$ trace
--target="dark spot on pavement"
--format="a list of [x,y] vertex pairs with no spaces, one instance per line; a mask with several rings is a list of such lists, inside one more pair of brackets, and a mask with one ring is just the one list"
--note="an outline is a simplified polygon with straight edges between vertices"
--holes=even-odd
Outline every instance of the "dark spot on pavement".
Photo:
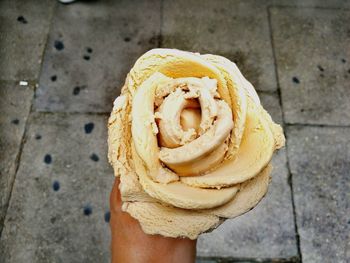
[[90,159],[96,162],[100,161],[99,160],[98,154],[97,156],[94,152],[93,154],[90,155]]
[[52,75],[54,76],[51,76],[51,81],[53,81],[53,82],[57,80],[57,76],[56,75]]
[[52,158],[50,154],[46,154],[44,158],[44,162],[47,164],[51,164],[52,162]]
[[92,53],[93,51],[94,50],[90,47],[87,47],[86,50],[88,53]]
[[78,86],[74,87],[73,91],[73,95],[78,95],[80,92],[80,88],[81,87]]
[[106,223],[109,223],[110,219],[110,211],[107,211],[104,215],[104,219]]
[[90,123],[85,124],[84,129],[86,134],[90,134],[92,131],[94,127],[94,123],[90,122]]
[[86,61],[90,60],[90,56],[86,55],[83,56],[84,60],[88,60]]
[[37,134],[35,137],[36,140],[39,140],[43,137],[39,134]]
[[56,221],[56,217],[52,217],[50,220],[50,221],[53,225]]
[[300,81],[297,77],[293,77],[292,79],[294,83],[299,84],[300,82]]
[[19,124],[19,120],[18,119],[14,119],[10,122],[13,124],[18,125]]
[[28,22],[23,16],[19,16],[18,18],[17,16],[17,21],[23,24],[27,24]]
[[60,183],[58,181],[54,181],[52,185],[52,187],[54,191],[58,191],[60,188]]
[[86,205],[83,209],[83,211],[84,215],[88,216],[92,214],[92,207],[90,205]]
[[58,40],[55,40],[54,42],[54,46],[58,51],[59,49],[59,51],[64,49],[64,45],[62,41]]
[[341,59],[342,63],[346,63],[346,59],[343,58]]
[[321,66],[319,65],[317,66],[320,71],[323,72],[324,70],[325,69]]
[[208,28],[208,32],[212,34],[216,31],[212,28]]
[[300,109],[301,112],[304,112],[304,109]]
[[124,40],[126,42],[130,42],[131,40],[131,38],[129,37],[125,37]]

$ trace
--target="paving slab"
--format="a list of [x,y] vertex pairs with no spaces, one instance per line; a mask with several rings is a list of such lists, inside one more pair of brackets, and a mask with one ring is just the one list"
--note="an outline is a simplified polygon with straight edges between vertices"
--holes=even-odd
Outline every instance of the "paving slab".
[[276,261],[271,261],[267,260],[261,261],[258,259],[243,260],[227,258],[221,258],[217,257],[219,258],[197,258],[195,262],[196,263],[258,263],[256,262],[265,263],[276,263]]
[[228,220],[211,233],[204,234],[198,238],[198,256],[209,257],[256,258],[290,259],[298,256],[295,234],[290,187],[288,184],[288,172],[286,166],[286,154],[285,150],[281,150],[273,159],[273,163],[274,169],[272,175],[272,181],[270,185],[268,193],[258,206],[251,211],[243,215],[232,220]]
[[108,222],[109,200],[109,194],[114,179],[113,172],[107,161],[107,128],[107,117],[94,115],[36,114],[30,117],[26,141],[24,146],[20,165],[14,185],[12,196],[0,242],[0,261],[13,263],[20,262],[109,262],[110,231]]
[[[303,7],[324,8],[333,8],[338,9],[349,8],[350,6],[350,2],[346,0],[334,0],[330,1],[326,0],[306,0],[300,1],[280,0],[266,0],[268,1],[264,1],[266,5],[270,6],[274,6],[279,7],[277,6],[296,7]],[[258,1],[260,0],[256,0],[254,1]]]
[[272,118],[275,122],[282,125],[283,123],[282,112],[278,94],[275,91],[274,93],[258,92],[258,93],[260,100],[262,106],[268,111]]
[[350,258],[350,219],[350,145],[350,128],[334,128],[302,127],[290,127],[287,129],[288,141],[288,154],[291,170],[298,228],[303,262],[307,263],[330,262],[344,263],[349,262]]
[[5,0],[0,2],[0,79],[11,80],[34,80],[38,78],[40,67],[49,29],[51,17],[56,1],[48,0],[39,1],[13,0]]
[[211,259],[209,259],[197,258],[195,262],[196,263],[215,263],[218,261]]
[[270,8],[273,38],[276,56],[278,74],[281,90],[285,120],[288,123],[331,125],[350,125],[350,48],[349,44],[350,38],[348,26],[350,22],[350,11],[335,9],[311,8]]
[[119,95],[120,90],[131,67],[139,56],[148,50],[158,45],[157,38],[160,28],[160,0],[142,1],[111,1],[84,1],[75,3],[71,5],[58,5],[54,18],[47,46],[38,88],[36,95],[35,108],[39,111],[72,112],[109,112],[112,107],[112,101]]
[[220,2],[207,0],[199,2],[194,0],[184,0],[180,1],[164,1],[164,8],[162,30],[162,47],[174,48],[203,53],[209,53],[222,55],[233,61],[235,61],[246,78],[259,90],[276,90],[277,86],[275,76],[275,72],[269,31],[268,16],[266,5],[257,1],[241,1],[241,2],[226,0]]
[[34,87],[30,84],[26,86],[20,86],[18,82],[10,81],[0,81],[0,150],[1,154],[0,163],[0,235],[1,233],[2,227],[8,204],[12,187],[14,180],[23,134],[24,134],[25,126],[33,99]]

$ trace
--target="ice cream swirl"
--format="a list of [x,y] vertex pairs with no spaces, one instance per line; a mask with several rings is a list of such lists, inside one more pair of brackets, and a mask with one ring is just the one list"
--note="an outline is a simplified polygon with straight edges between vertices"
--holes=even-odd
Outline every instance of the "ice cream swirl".
[[[266,193],[271,169],[270,161],[274,151],[284,145],[284,138],[282,128],[273,122],[270,116],[263,108],[253,86],[244,78],[234,63],[222,57],[213,55],[203,55],[171,49],[156,49],[148,52],[139,58],[129,73],[121,94],[117,99],[109,121],[109,159],[114,168],[115,174],[121,177],[120,189],[124,203],[123,209],[139,220],[142,227],[146,233],[176,237],[181,236],[195,238],[201,233],[214,228],[225,218],[233,218],[253,208]],[[153,221],[156,217],[157,224]]]

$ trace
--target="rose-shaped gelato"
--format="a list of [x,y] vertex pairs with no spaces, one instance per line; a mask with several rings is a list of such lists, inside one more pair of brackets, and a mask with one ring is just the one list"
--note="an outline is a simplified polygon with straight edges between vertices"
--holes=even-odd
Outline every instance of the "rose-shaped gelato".
[[234,63],[223,57],[214,55],[205,55],[170,49],[153,49],[139,58],[129,73],[120,95],[115,101],[109,121],[109,159],[114,169],[116,176],[120,176],[120,188],[123,205],[122,209],[138,220],[144,232],[172,237],[186,237],[194,239],[200,234],[214,229],[227,218],[233,218],[246,212],[254,207],[266,194],[270,178],[271,167],[270,162],[274,151],[284,146],[284,135],[281,127],[273,122],[270,116],[262,107],[255,89],[242,75]]

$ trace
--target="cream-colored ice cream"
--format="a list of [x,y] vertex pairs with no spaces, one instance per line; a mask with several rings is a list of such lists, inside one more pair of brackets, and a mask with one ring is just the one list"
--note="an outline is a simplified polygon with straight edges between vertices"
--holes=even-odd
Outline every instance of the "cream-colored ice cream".
[[138,59],[128,75],[120,96],[115,101],[109,121],[109,159],[114,169],[116,176],[120,176],[120,189],[124,210],[139,221],[143,230],[149,234],[159,234],[171,237],[188,237],[195,240],[199,234],[212,230],[226,219],[235,217],[246,212],[255,206],[267,192],[271,169],[270,162],[274,151],[284,146],[284,135],[281,127],[273,122],[270,116],[263,108],[253,86],[244,78],[234,63],[220,56],[200,54],[171,49],[155,49],[146,53]]

